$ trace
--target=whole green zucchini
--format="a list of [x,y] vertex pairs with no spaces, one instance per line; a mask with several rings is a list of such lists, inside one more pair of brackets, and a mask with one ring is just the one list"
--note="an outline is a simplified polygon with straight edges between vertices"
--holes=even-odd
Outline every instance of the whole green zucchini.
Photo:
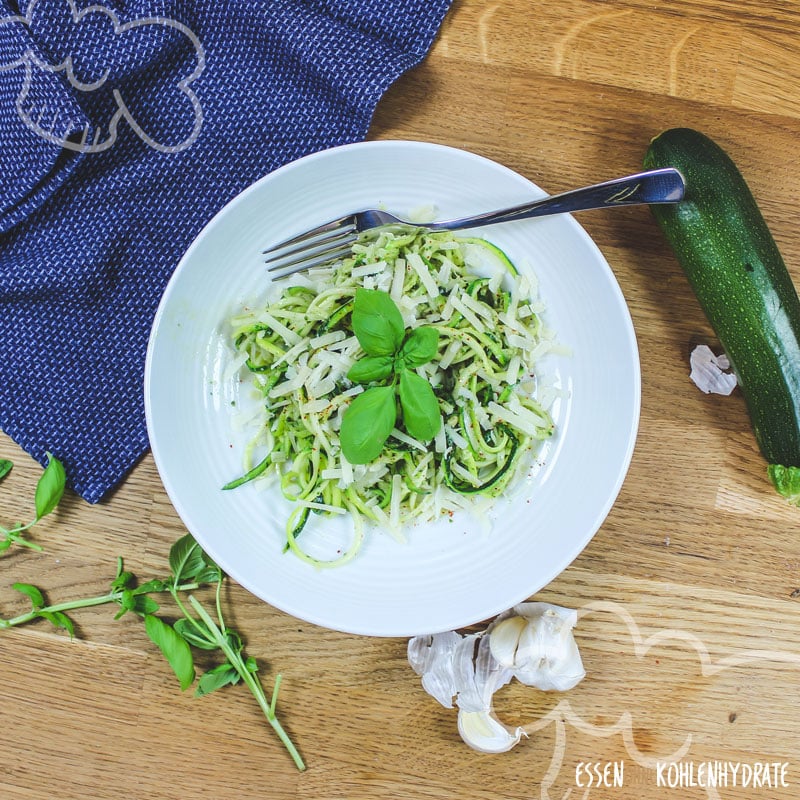
[[733,161],[716,143],[703,134],[685,127],[663,131],[651,141],[643,162],[646,168],[676,167],[683,174],[687,187],[684,201],[674,205],[652,205],[651,210],[667,238],[731,364],[744,397],[759,448],[767,462],[769,475],[778,492],[800,505],[800,301],[782,257],[751,192]]

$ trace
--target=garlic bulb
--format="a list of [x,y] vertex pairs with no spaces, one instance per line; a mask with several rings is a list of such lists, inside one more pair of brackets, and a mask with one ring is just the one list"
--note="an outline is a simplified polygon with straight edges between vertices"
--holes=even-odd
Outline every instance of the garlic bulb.
[[522,682],[545,691],[552,690],[565,691],[574,687],[586,675],[572,631],[577,621],[577,615],[575,611],[544,603],[525,603],[512,608],[512,615],[498,620],[489,629],[491,653],[499,663],[512,671],[513,676]]
[[493,697],[495,692],[515,677],[523,683],[545,690],[553,689],[563,691],[573,687],[586,675],[572,631],[577,619],[577,612],[545,603],[523,603],[500,615],[483,632],[460,634],[454,631],[412,638],[408,645],[408,660],[415,672],[421,676],[423,688],[446,708],[452,708],[454,699],[458,709],[458,730],[463,740],[476,750],[486,753],[504,752],[514,747],[525,733],[523,729],[506,726],[493,712]]

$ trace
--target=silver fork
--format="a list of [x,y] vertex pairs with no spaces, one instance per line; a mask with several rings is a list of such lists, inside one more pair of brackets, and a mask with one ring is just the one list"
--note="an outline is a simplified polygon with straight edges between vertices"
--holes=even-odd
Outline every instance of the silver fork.
[[363,232],[382,226],[392,225],[429,230],[458,230],[554,214],[631,205],[676,203],[684,198],[685,182],[680,172],[673,167],[637,173],[629,176],[542,198],[526,204],[464,218],[421,225],[408,222],[382,210],[370,209],[346,215],[276,244],[263,251],[273,280],[349,255],[352,246]]

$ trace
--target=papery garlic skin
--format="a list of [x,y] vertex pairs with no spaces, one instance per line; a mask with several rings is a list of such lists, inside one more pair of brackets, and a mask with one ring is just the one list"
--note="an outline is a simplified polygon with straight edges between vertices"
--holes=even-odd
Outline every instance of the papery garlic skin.
[[416,673],[421,676],[423,688],[446,708],[452,708],[454,699],[459,708],[466,711],[483,711],[490,707],[493,693],[512,679],[510,671],[502,668],[491,655],[489,641],[482,632],[464,635],[452,631],[433,635],[412,638],[408,645],[408,661]]
[[484,753],[499,753],[506,752],[518,744],[525,732],[521,727],[513,729],[502,723],[491,710],[477,711],[469,711],[459,710],[458,717],[458,730],[464,742],[474,749]]
[[408,661],[412,668],[422,679],[422,685],[426,692],[447,708],[453,708],[453,698],[458,694],[452,662],[456,647],[464,638],[454,630],[433,635],[415,637],[409,640],[407,651]]
[[697,345],[690,354],[690,378],[701,391],[715,394],[730,395],[736,387],[738,382],[735,373],[725,371],[730,369],[730,363],[728,357],[723,353],[718,356],[706,345]]
[[456,703],[461,711],[482,711],[491,710],[493,694],[512,679],[511,671],[502,667],[491,655],[489,638],[483,632],[465,637],[463,642],[455,649],[454,668],[459,692]]

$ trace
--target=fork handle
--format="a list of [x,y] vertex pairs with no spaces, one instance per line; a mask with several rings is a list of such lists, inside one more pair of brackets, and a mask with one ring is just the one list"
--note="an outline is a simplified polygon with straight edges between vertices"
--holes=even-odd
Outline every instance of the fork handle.
[[475,216],[425,225],[432,230],[454,230],[555,214],[629,205],[675,203],[683,199],[685,191],[685,181],[680,172],[672,167],[637,173],[629,176],[542,198],[533,202]]

